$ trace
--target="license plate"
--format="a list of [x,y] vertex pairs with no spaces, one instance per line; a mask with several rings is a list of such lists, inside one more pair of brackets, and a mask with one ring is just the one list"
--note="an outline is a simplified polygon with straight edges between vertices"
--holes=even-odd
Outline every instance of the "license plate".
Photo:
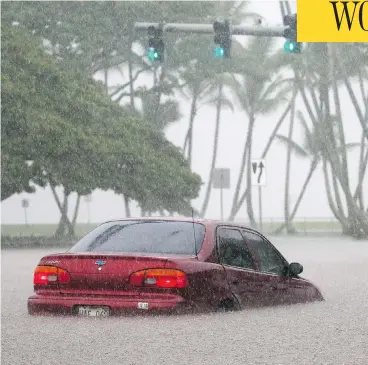
[[148,310],[149,308],[149,304],[146,302],[138,302],[138,306],[137,304],[138,309]]
[[78,314],[79,316],[90,317],[107,317],[110,315],[110,311],[108,307],[97,307],[83,306],[79,306],[78,309]]

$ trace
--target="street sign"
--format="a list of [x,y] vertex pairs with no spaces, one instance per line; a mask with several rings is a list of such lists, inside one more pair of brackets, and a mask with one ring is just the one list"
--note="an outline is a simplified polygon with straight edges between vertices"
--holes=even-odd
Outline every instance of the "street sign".
[[228,168],[215,168],[213,171],[212,177],[213,183],[213,188],[218,189],[230,189],[230,169]]
[[266,163],[264,159],[252,159],[251,163],[252,175],[252,186],[266,186]]
[[21,205],[23,209],[24,207],[25,209],[29,207],[29,200],[27,199],[22,199]]
[[29,200],[27,199],[22,199],[21,204],[21,205],[24,210],[25,223],[28,227],[28,221],[27,210],[29,207]]
[[222,221],[224,216],[223,209],[224,211],[223,202],[223,190],[226,189],[230,189],[230,169],[228,168],[215,168],[212,173],[213,188],[218,189],[220,189],[220,203],[221,219]]

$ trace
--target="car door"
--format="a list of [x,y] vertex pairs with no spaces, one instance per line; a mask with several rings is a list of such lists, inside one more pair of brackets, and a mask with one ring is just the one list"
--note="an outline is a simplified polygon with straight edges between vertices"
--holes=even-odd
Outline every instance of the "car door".
[[282,304],[290,302],[293,296],[293,292],[288,274],[288,263],[273,245],[257,232],[248,230],[243,230],[242,233],[247,241],[255,262],[257,271],[255,280],[258,290],[262,292],[263,297],[261,301],[264,305]]
[[255,282],[254,280],[256,271],[252,256],[246,242],[239,229],[221,226],[222,227],[217,228],[217,247],[219,259],[221,264],[225,269],[227,280],[233,294],[236,298],[242,308],[254,304],[257,300],[257,296]]

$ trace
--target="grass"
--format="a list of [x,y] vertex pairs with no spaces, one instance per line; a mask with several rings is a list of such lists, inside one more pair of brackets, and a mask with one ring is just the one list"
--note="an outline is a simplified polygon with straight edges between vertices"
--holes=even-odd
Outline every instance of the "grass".
[[[32,224],[28,225],[22,224],[1,224],[1,235],[14,237],[25,236],[36,236],[51,237],[56,230],[57,226],[56,224]],[[300,220],[294,222],[294,226],[299,233],[328,232],[340,232],[341,228],[339,222],[333,219],[319,220],[314,220]],[[79,237],[83,236],[99,225],[96,223],[78,223],[76,227],[76,235]],[[274,231],[282,224],[282,220],[274,220],[266,219],[263,224],[263,232],[268,233]]]
[[[22,224],[1,224],[1,236],[10,236],[14,237],[19,236],[36,236],[51,237],[55,232],[57,228],[57,224],[32,224],[28,225]],[[96,227],[98,224],[80,223],[76,225],[76,236],[83,236]]]

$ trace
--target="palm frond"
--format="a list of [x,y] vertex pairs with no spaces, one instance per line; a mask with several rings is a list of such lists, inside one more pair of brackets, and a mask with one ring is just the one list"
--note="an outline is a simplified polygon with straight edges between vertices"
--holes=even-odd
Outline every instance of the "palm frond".
[[[356,148],[358,148],[362,146],[362,145],[363,144],[355,142],[357,143],[346,143],[344,148],[345,149],[348,151],[350,151]],[[368,145],[365,144],[364,147],[367,147]]]
[[312,134],[309,128],[303,113],[302,112],[298,110],[296,114],[297,117],[300,122],[301,123],[304,130],[304,135],[307,139],[311,139],[312,135]]
[[285,136],[277,134],[275,137],[282,143],[286,146],[291,148],[292,151],[298,156],[304,158],[308,157],[308,152],[304,150],[301,146],[294,141]]
[[[222,108],[227,108],[234,112],[235,110],[233,103],[227,98],[225,97],[227,96],[222,95],[221,98],[221,104]],[[217,104],[219,100],[219,97],[217,96],[203,102],[210,105],[212,105]]]

